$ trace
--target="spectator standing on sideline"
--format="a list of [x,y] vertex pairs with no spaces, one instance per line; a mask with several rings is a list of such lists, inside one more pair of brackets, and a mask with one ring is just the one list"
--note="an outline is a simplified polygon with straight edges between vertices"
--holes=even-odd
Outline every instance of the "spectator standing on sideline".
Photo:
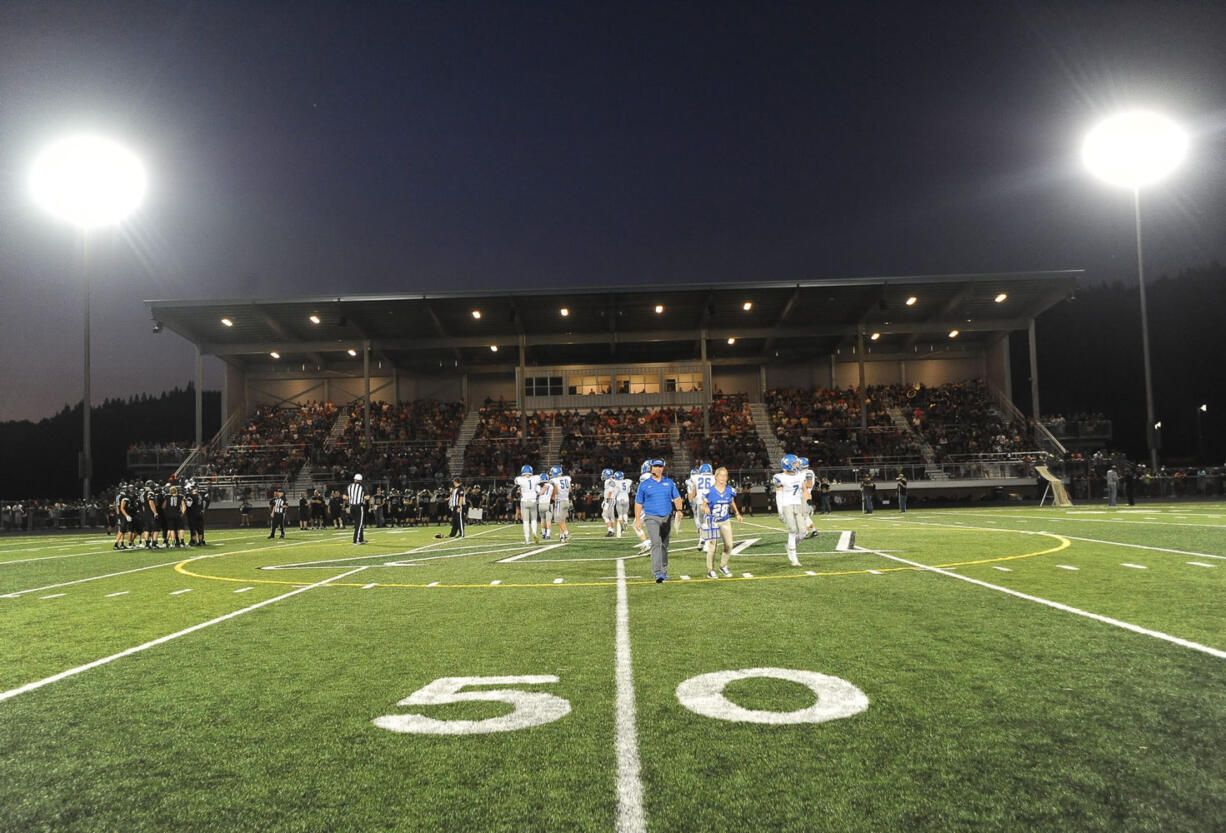
[[704,493],[700,493],[698,497],[704,511],[705,528],[703,534],[705,543],[707,574],[708,578],[717,578],[713,562],[717,539],[722,539],[724,547],[719,568],[721,573],[727,577],[732,576],[728,566],[731,553],[734,546],[730,513],[735,513],[738,521],[743,521],[743,517],[735,502],[736,489],[728,485],[728,470],[722,466],[715,471],[713,485]]
[[863,510],[864,514],[873,514],[874,502],[874,496],[876,488],[875,484],[870,473],[866,472],[863,478],[860,486],[861,490]]
[[1109,507],[1117,506],[1119,482],[1119,476],[1115,466],[1113,465],[1108,470],[1106,474],[1106,483],[1108,502]]
[[905,513],[907,501],[907,481],[903,473],[899,472],[896,479],[897,483],[897,497],[900,512]]
[[348,486],[347,493],[354,530],[353,539],[353,544],[365,544],[364,531],[366,515],[366,497],[361,474],[355,474],[352,483]]
[[668,549],[673,513],[681,511],[682,503],[680,492],[672,479],[663,476],[664,464],[663,459],[652,459],[649,464],[649,475],[639,483],[635,498],[635,530],[641,537],[646,526],[646,533],[650,541],[652,569],[657,584],[667,580]]
[[307,530],[310,511],[310,507],[308,494],[304,491],[301,496],[298,503],[298,518],[300,530]]

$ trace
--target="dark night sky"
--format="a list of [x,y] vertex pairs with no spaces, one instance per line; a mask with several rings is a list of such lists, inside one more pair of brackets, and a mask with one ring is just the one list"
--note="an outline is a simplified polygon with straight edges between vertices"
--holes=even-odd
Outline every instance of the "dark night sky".
[[[82,294],[72,231],[32,206],[26,185],[33,156],[48,140],[80,127],[111,134],[139,152],[149,169],[152,189],[137,216],[92,246],[94,399],[159,391],[191,380],[193,351],[174,334],[152,335],[143,299],[594,285],[1085,268],[1090,281],[1136,280],[1130,194],[1092,180],[1077,159],[1081,137],[1097,118],[1129,105],[1161,109],[1193,133],[1193,152],[1181,171],[1143,195],[1148,269],[1152,277],[1226,257],[1225,81],[1226,7],[1219,3],[865,3],[824,10],[819,3],[501,3],[9,2],[0,15],[0,420],[44,417],[80,397]],[[215,387],[221,372],[211,359],[205,383]]]

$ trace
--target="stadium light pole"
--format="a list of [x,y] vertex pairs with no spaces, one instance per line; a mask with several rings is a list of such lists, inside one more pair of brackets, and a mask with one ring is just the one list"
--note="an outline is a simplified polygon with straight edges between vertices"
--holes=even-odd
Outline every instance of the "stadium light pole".
[[1147,443],[1152,471],[1157,471],[1158,464],[1144,271],[1140,198],[1140,188],[1156,183],[1172,172],[1181,164],[1187,153],[1188,141],[1186,133],[1168,118],[1149,111],[1129,111],[1107,119],[1088,132],[1082,147],[1083,162],[1093,174],[1106,182],[1131,189],[1133,193],[1139,283],[1146,408]]
[[88,264],[88,237],[91,230],[118,224],[138,207],[145,193],[146,179],[144,167],[134,154],[111,140],[93,135],[78,135],[62,139],[46,147],[34,162],[29,186],[35,202],[54,216],[77,227],[81,254],[80,265],[84,299],[84,324],[83,447],[79,468],[83,483],[82,526],[86,525],[92,467],[91,427],[90,288]]

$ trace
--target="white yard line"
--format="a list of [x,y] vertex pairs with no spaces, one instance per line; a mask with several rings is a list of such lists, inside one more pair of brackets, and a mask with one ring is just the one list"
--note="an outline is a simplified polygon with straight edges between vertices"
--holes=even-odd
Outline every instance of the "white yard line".
[[304,587],[298,588],[276,597],[265,600],[245,608],[218,617],[111,655],[5,692],[0,692],[0,702],[98,667],[225,621],[304,592],[341,579],[365,569],[364,566]]
[[1091,619],[1095,621],[1168,642],[1222,659],[1226,659],[1226,652],[1218,649],[1168,634],[1150,629],[1046,599],[1021,592],[942,569],[874,550],[865,549],[864,552],[871,552],[893,561],[970,583],[1018,598]]
[[280,548],[299,545],[299,541],[289,545],[274,545],[274,547],[258,547],[252,549],[213,553],[192,558],[185,553],[179,558],[173,561],[122,571],[79,579],[0,595],[0,598],[16,598],[23,595],[36,592],[124,575],[142,571],[175,565],[187,560],[194,560],[257,552],[272,548]]
[[495,563],[509,563],[521,560],[531,556],[544,553],[565,545],[560,543],[557,543],[543,546],[512,556],[499,560]]
[[618,813],[616,821],[616,833],[646,833],[646,823],[637,739],[635,695],[634,691],[629,626],[628,599],[624,561],[618,560],[617,567],[616,632],[615,647],[616,702],[615,709],[615,744],[617,760],[617,785]]
[[[101,546],[101,549],[85,552],[33,557],[21,559],[0,561],[0,567],[34,561],[67,558],[113,555],[117,553],[128,554],[138,552],[156,553],[170,548],[160,547],[156,550],[138,547],[121,550],[113,550],[113,538],[103,542],[93,542],[29,548],[14,551],[0,550],[0,557],[10,554],[20,554],[50,549],[60,550],[82,546]],[[231,536],[212,543],[217,544],[236,539],[242,536]]]

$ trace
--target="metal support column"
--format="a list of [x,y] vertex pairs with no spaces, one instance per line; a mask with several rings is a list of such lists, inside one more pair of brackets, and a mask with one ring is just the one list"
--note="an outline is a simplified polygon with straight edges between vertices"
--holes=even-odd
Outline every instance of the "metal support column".
[[1032,404],[1032,417],[1036,426],[1040,423],[1039,374],[1037,364],[1037,346],[1035,321],[1032,317],[1029,322],[1028,331],[1029,362]]
[[371,392],[370,367],[371,341],[368,339],[363,341],[364,377],[364,397],[365,405],[364,428],[365,448],[370,449],[372,442],[371,411]]
[[202,353],[197,345],[195,356],[195,447],[200,447],[203,442],[203,370]]
[[867,407],[866,378],[864,356],[864,328],[862,324],[858,329],[857,336],[857,344],[860,416],[860,429],[867,429]]

